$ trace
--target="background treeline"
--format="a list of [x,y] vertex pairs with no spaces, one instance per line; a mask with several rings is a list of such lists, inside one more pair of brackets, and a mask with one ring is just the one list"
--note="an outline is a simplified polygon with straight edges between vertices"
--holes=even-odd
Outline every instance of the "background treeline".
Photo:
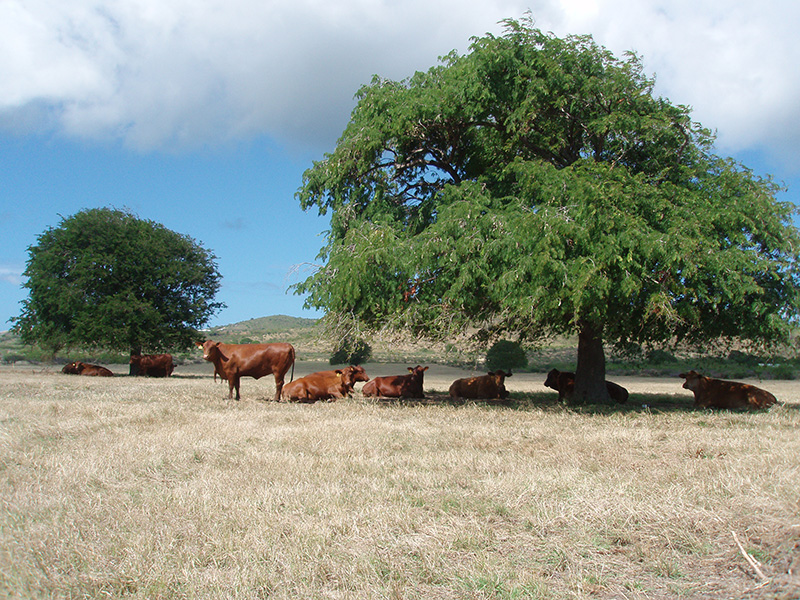
[[[368,348],[368,360],[357,362],[446,364],[478,370],[504,368],[519,372],[545,372],[552,368],[574,370],[576,359],[575,341],[566,338],[551,340],[549,344],[539,347],[521,346],[512,340],[503,340],[486,349],[459,342],[435,343],[396,336],[384,339],[358,340]],[[617,375],[671,376],[690,368],[718,377],[737,378],[800,379],[800,359],[795,346],[784,347],[771,354],[758,354],[714,347],[702,354],[694,351],[631,346],[624,352],[609,351],[607,372]],[[203,331],[204,337],[231,343],[290,342],[297,348],[298,360],[340,363],[347,362],[338,345],[325,337],[322,325],[318,320],[278,315],[252,319]],[[98,348],[76,348],[58,353],[55,357],[36,345],[25,345],[11,332],[0,333],[0,364],[7,365],[22,361],[33,363],[64,363],[77,359],[104,364],[127,364],[128,357],[126,353],[111,352]],[[202,362],[199,353],[191,351],[173,353],[178,364]],[[519,353],[524,356],[524,363],[520,362]]]

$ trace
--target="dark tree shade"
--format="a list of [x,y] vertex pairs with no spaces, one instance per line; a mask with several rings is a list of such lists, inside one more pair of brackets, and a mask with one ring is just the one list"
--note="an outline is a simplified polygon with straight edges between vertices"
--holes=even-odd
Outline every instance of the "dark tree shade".
[[307,171],[297,195],[302,207],[332,212],[330,232],[319,257],[326,263],[296,289],[309,294],[308,305],[328,311],[328,320],[356,320],[359,328],[404,328],[421,335],[451,337],[469,330],[530,338],[576,333],[579,345],[575,392],[579,399],[606,399],[604,343],[623,344],[680,340],[699,344],[725,337],[765,344],[785,340],[800,307],[797,266],[800,237],[792,221],[796,208],[775,198],[780,189],[771,179],[758,177],[741,164],[714,155],[712,134],[690,119],[689,109],[653,96],[653,80],[644,75],[640,59],[631,53],[620,60],[585,35],[561,39],[533,28],[529,22],[507,21],[505,35],[476,38],[466,56],[448,55],[441,65],[399,83],[377,78],[358,92],[358,103],[334,151]]
[[80,345],[97,346],[124,352],[152,351],[189,347],[197,337],[197,331],[224,305],[214,301],[221,279],[215,263],[215,256],[191,238],[174,232],[155,222],[140,219],[125,211],[104,208],[85,210],[62,220],[58,227],[49,229],[39,236],[37,244],[30,247],[24,286],[29,289],[29,297],[22,302],[22,314],[14,320],[14,328],[26,343],[37,343],[53,350]]

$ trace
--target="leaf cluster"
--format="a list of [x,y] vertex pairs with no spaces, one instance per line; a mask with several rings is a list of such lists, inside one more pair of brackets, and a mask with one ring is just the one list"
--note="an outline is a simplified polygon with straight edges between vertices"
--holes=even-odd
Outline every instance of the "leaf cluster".
[[44,232],[30,248],[25,277],[29,295],[22,303],[22,314],[14,320],[14,328],[26,343],[38,343],[53,350],[80,345],[98,346],[121,351],[182,348],[191,344],[197,336],[197,332],[223,304],[213,301],[222,279],[217,270],[214,255],[189,237],[169,230],[157,223],[140,219],[126,211],[103,208],[80,211]]
[[794,207],[775,199],[780,189],[771,179],[758,177],[740,164],[713,154],[713,136],[690,118],[689,108],[653,96],[653,84],[635,53],[618,59],[587,36],[556,37],[533,28],[529,21],[507,20],[505,35],[475,38],[467,55],[450,54],[437,66],[399,82],[377,78],[359,91],[357,106],[335,150],[307,170],[297,196],[303,208],[332,213],[327,243],[319,255],[325,265],[295,289],[309,295],[308,304],[338,317],[348,315],[371,327],[405,328],[423,335],[449,337],[473,328],[496,336],[507,330],[528,338],[574,332],[586,322],[605,338],[620,345],[674,339],[698,343],[730,335],[766,344],[785,338],[799,307],[797,263],[800,238],[792,222]]

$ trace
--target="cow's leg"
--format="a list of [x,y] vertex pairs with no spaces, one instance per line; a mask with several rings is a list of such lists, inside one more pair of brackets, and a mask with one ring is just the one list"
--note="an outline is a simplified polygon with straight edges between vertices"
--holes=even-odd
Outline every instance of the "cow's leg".
[[235,388],[236,395],[235,398],[237,401],[240,400],[240,396],[239,387],[240,379],[238,375],[232,375],[229,380],[229,399],[233,398],[233,392]]
[[280,402],[281,400],[281,395],[282,389],[284,385],[284,375],[276,373],[274,373],[275,381],[276,388],[275,401]]

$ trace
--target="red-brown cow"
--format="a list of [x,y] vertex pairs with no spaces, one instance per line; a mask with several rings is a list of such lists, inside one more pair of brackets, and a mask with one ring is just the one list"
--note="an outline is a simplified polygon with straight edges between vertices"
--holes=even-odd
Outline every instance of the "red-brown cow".
[[208,340],[203,343],[197,342],[196,345],[203,350],[204,359],[214,364],[215,372],[229,382],[229,398],[233,397],[233,391],[236,390],[236,400],[240,400],[240,378],[246,376],[258,379],[270,373],[274,375],[276,387],[275,401],[280,400],[285,375],[291,366],[293,374],[295,358],[295,350],[291,344],[285,343],[259,344],[227,344]]
[[131,374],[136,375],[154,377],[169,377],[174,370],[173,358],[171,354],[154,354],[152,355],[131,355],[130,362],[131,366]]
[[[575,374],[570,372],[562,372],[552,368],[548,375],[544,385],[558,391],[559,393],[559,402],[571,396],[574,391]],[[627,402],[629,394],[628,390],[617,384],[609,381],[605,381],[609,396],[618,403],[623,403]]]
[[486,375],[460,379],[453,382],[449,389],[450,396],[454,399],[458,398],[477,399],[504,399],[508,397],[508,393],[504,385],[505,378],[513,376],[511,372],[507,373],[501,370],[497,370],[494,372],[490,372]]
[[423,379],[424,373],[429,367],[422,367],[418,365],[415,368],[408,367],[409,374],[407,375],[376,377],[366,383],[362,389],[362,393],[366,396],[371,396],[393,398],[424,398],[423,385]]
[[95,376],[110,377],[114,375],[110,370],[104,367],[85,363],[79,361],[75,361],[66,365],[62,369],[62,373],[69,374],[74,374],[88,376]]
[[694,405],[703,408],[738,409],[742,408],[759,409],[767,408],[777,402],[776,396],[765,390],[748,384],[710,378],[691,370],[687,373],[683,373],[678,376],[685,379],[682,388],[691,390],[694,395]]
[[332,370],[313,373],[285,385],[282,393],[282,397],[289,400],[312,403],[321,400],[332,400],[345,397],[351,393],[357,381],[370,381],[363,367],[351,365],[342,369]]

